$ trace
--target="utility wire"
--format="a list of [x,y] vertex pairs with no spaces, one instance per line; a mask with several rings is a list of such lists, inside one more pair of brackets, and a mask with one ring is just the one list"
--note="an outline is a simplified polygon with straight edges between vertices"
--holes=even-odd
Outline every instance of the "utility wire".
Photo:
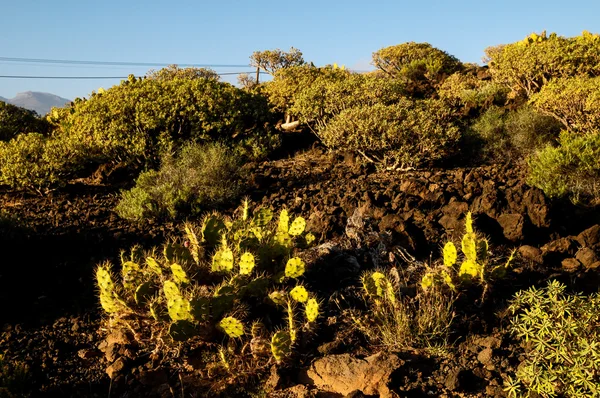
[[[65,79],[69,80],[82,79],[127,79],[129,76],[36,76],[14,75],[0,75],[0,78],[28,79]],[[244,72],[232,72],[216,73],[220,76],[229,75],[252,74],[256,73],[256,71],[248,71]],[[266,74],[268,73],[260,71],[259,74]]]
[[[30,58],[6,57],[0,57],[0,61],[15,62],[40,63],[53,64],[87,65],[98,65],[121,66],[167,66],[172,65],[167,63],[130,62],[99,61],[71,60],[52,59]],[[224,68],[235,67],[248,67],[248,64],[178,64],[179,66],[194,67]]]

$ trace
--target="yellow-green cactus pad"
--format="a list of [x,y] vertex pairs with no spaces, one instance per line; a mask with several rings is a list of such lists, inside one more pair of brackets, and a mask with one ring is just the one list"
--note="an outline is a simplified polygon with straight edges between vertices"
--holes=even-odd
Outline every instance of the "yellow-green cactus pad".
[[158,275],[162,275],[162,270],[160,265],[157,260],[152,257],[146,257],[146,264],[148,268]]
[[468,262],[469,261],[475,263],[477,260],[476,242],[474,233],[468,233],[463,236],[461,244],[462,246],[462,250]]
[[234,258],[232,250],[227,247],[222,247],[214,254],[212,264],[212,272],[229,272],[233,270]]
[[170,267],[172,272],[174,281],[179,284],[188,284],[191,282],[190,281],[186,273],[183,269],[181,265],[177,264],[172,264]]
[[444,265],[448,267],[452,267],[456,263],[457,259],[457,251],[455,245],[451,242],[447,242],[444,247],[443,250],[443,257]]
[[112,292],[114,289],[114,285],[108,266],[99,266],[96,270],[96,279],[98,287],[101,291]]
[[197,334],[196,328],[194,324],[188,320],[180,320],[171,324],[169,328],[169,333],[173,340],[181,342],[189,339]]
[[243,323],[239,320],[233,317],[225,317],[219,322],[219,326],[229,337],[234,338],[238,338],[244,335],[244,328]]
[[119,312],[121,308],[119,304],[115,299],[112,292],[106,291],[101,291],[100,296],[100,302],[102,307],[107,313],[111,314]]
[[167,307],[168,313],[170,317],[173,321],[186,320],[190,320],[192,319],[190,303],[189,301],[181,297],[179,297],[174,299],[167,302]]
[[289,278],[297,278],[303,275],[305,271],[305,265],[303,261],[298,256],[293,258],[289,259],[286,265],[285,270],[285,276]]
[[319,315],[319,305],[316,299],[308,299],[305,305],[305,314],[307,319],[309,323],[315,322]]
[[176,283],[172,281],[168,280],[163,283],[163,290],[164,294],[168,301],[171,301],[181,297],[181,293]]
[[308,293],[305,287],[303,286],[295,286],[290,292],[290,297],[294,300],[302,303],[307,301],[308,299]]
[[466,216],[465,227],[466,232],[467,234],[471,234],[474,233],[473,225],[472,220],[472,216],[471,212],[468,212]]
[[287,210],[283,209],[280,213],[277,231],[281,233],[286,233],[287,234],[289,230],[289,215]]
[[482,271],[482,266],[473,261],[467,260],[461,264],[459,271],[459,276],[469,275],[469,276],[474,278],[479,277]]
[[304,218],[300,217],[296,217],[290,226],[288,231],[289,235],[293,236],[297,236],[301,235],[304,231],[306,226],[306,222]]
[[154,294],[155,290],[150,282],[145,282],[138,286],[135,291],[135,300],[138,305],[142,305],[146,303]]
[[240,267],[240,271],[239,271],[241,275],[248,275],[251,273],[255,266],[255,261],[254,257],[252,253],[246,252],[241,255],[239,267]]
[[275,333],[271,340],[271,351],[273,356],[278,363],[284,360],[291,354],[292,344],[292,340],[289,332],[283,330]]

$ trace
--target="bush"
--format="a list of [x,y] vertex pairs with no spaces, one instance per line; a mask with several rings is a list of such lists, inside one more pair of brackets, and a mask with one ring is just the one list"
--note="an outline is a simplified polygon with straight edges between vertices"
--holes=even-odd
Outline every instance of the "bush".
[[9,142],[0,142],[0,182],[14,188],[32,190],[39,193],[44,192],[50,187],[63,185],[68,177],[75,175],[85,164],[85,160],[91,155],[86,153],[84,144],[63,138],[57,135],[48,137],[37,133],[19,134]]
[[161,154],[169,152],[188,141],[225,140],[234,141],[265,133],[265,124],[272,120],[266,99],[214,79],[197,76],[198,70],[192,70],[189,74],[187,69],[167,70],[151,73],[150,78],[137,79],[132,76],[126,81],[100,94],[94,94],[87,100],[76,101],[72,109],[59,115],[55,123],[65,129],[64,133],[86,143],[92,151],[100,156],[107,162],[123,162],[129,164],[140,162],[152,166]]
[[528,97],[537,92],[551,79],[579,76],[600,76],[600,36],[585,32],[580,36],[569,38],[558,36],[554,33],[547,37],[544,31],[541,35],[533,34],[522,41],[506,45],[487,48],[486,52],[489,69],[494,81],[505,85],[511,89],[513,96],[521,96]]
[[600,294],[595,294],[589,297],[565,294],[565,286],[553,280],[543,289],[534,288],[516,293],[509,310],[514,314],[510,328],[512,334],[526,343],[525,355],[516,373],[516,381],[511,378],[506,381],[508,395],[514,397],[521,396],[524,388],[528,395],[535,392],[543,397],[555,397],[559,396],[570,397],[598,396],[600,392]]
[[28,132],[48,133],[50,129],[50,125],[43,119],[38,118],[35,112],[0,101],[0,141],[8,141],[17,136],[18,134]]
[[529,160],[530,171],[529,183],[541,189],[550,197],[570,197],[574,202],[599,200],[600,196],[600,152],[600,132],[596,131],[581,135],[577,135],[564,131],[560,135],[558,148],[548,145],[543,149],[533,155]]
[[460,137],[460,131],[453,123],[453,113],[441,100],[415,100],[403,99],[397,103],[392,105],[378,104],[354,107],[344,110],[328,121],[324,128],[320,129],[318,133],[324,143],[331,148],[340,148],[358,151],[382,164],[406,167],[420,166],[424,163],[442,159],[453,154]]
[[296,95],[302,90],[309,86],[323,73],[322,69],[309,65],[302,65],[278,69],[274,74],[274,79],[264,84],[264,91],[273,107],[278,111],[285,113],[294,105]]
[[294,98],[294,104],[290,109],[290,113],[298,117],[301,122],[312,126],[316,126],[315,130],[319,136],[319,130],[325,127],[329,119],[345,110],[356,107],[368,107],[376,104],[391,105],[405,98],[404,85],[400,82],[372,75],[356,74],[341,69],[327,68],[321,68],[319,75],[311,84],[298,92]]
[[136,186],[132,189],[122,193],[122,197],[115,211],[122,217],[130,220],[139,221],[162,217],[175,218],[183,214],[188,215],[197,214],[204,211],[208,208],[231,201],[238,196],[242,189],[240,180],[242,172],[240,168],[242,164],[240,157],[235,155],[233,151],[221,144],[215,143],[205,145],[191,144],[183,147],[177,157],[165,156],[159,170],[143,172],[136,180]]
[[490,81],[478,79],[476,76],[459,73],[455,73],[446,79],[442,84],[438,90],[438,96],[453,105],[460,105],[468,107],[474,107],[487,108],[493,105],[497,105],[501,106],[505,104],[507,99],[508,89],[504,86]]
[[582,132],[591,130],[600,129],[600,77],[591,78],[587,77],[575,77],[573,78],[567,78],[555,79],[544,85],[540,92],[532,96],[530,100],[534,107],[540,111],[555,118],[563,124],[565,128],[573,132]]
[[151,79],[163,81],[169,81],[177,79],[182,80],[208,79],[216,81],[220,80],[220,77],[214,70],[206,68],[181,68],[177,65],[170,65],[159,70],[152,70],[148,72],[147,77]]
[[511,112],[496,106],[492,106],[477,118],[468,129],[468,134],[471,139],[475,138],[480,144],[474,144],[480,146],[479,152],[482,157],[496,160],[513,158],[516,154],[526,156],[547,144],[554,141],[558,136],[561,126],[554,118],[542,114],[529,106],[523,106]]
[[418,82],[422,81],[441,82],[444,78],[453,73],[459,71],[462,67],[462,63],[455,57],[426,43],[407,42],[402,44],[388,47],[381,49],[373,54],[373,65],[381,70],[391,77],[401,79],[407,82]]
[[304,60],[301,51],[292,47],[291,47],[289,52],[285,52],[279,49],[273,50],[258,51],[254,52],[250,58],[250,65],[260,69],[272,75],[274,75],[278,70],[291,67],[304,65]]

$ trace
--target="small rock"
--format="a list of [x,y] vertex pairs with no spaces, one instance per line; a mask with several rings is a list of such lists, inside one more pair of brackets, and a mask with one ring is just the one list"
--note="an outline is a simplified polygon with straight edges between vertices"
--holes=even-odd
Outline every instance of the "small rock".
[[90,349],[80,349],[78,352],[78,356],[82,359],[88,359],[101,356],[102,352],[100,350]]
[[576,238],[579,244],[584,247],[595,248],[596,246],[600,246],[600,225],[596,224],[580,233]]
[[486,336],[488,337],[483,337],[474,339],[473,343],[478,345],[478,346],[487,348],[496,349],[500,348],[502,341],[500,338],[493,336]]
[[575,258],[565,258],[561,263],[563,269],[568,272],[573,272],[577,270],[581,265],[581,263]]
[[541,249],[544,255],[556,253],[561,254],[571,254],[575,246],[572,239],[568,237],[564,238],[560,238],[544,245]]
[[535,247],[527,245],[526,245],[519,247],[518,252],[522,258],[536,263],[541,264],[543,263],[542,251],[539,249]]
[[393,396],[387,385],[393,372],[405,363],[395,355],[382,352],[363,359],[359,359],[348,354],[332,355],[315,360],[306,372],[300,375],[300,381],[305,384],[315,385],[320,390],[345,395],[357,390],[366,395],[378,395],[383,398],[391,397]]
[[587,268],[591,268],[592,265],[598,261],[599,261],[598,257],[594,251],[588,247],[583,247],[577,252],[576,257],[576,259],[581,262],[582,265]]
[[124,358],[119,358],[111,365],[106,369],[106,372],[111,379],[114,379],[124,370],[126,363]]
[[490,348],[485,348],[484,350],[480,351],[477,357],[478,361],[483,364],[486,365],[490,364],[492,360],[493,354],[493,350]]
[[451,391],[455,391],[459,389],[460,387],[460,376],[461,370],[459,369],[454,369],[448,373],[444,382],[446,388]]
[[511,241],[515,241],[522,240],[524,237],[523,228],[524,230],[524,217],[520,214],[502,214],[496,219],[502,228],[505,238]]

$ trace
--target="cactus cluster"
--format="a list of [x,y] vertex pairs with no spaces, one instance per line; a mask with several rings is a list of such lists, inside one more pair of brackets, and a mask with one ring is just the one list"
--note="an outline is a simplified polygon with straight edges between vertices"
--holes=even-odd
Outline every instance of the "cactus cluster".
[[[443,267],[432,267],[424,274],[421,280],[421,286],[425,291],[437,284],[447,285],[451,290],[456,290],[455,279],[459,282],[467,283],[475,281],[486,284],[489,279],[494,276],[503,276],[510,265],[514,257],[514,251],[504,264],[493,266],[488,265],[489,244],[487,239],[479,237],[473,227],[472,213],[468,212],[466,216],[465,225],[465,232],[461,240],[461,250],[463,254],[463,260],[456,270],[455,267],[458,263],[459,257],[455,244],[449,241],[444,246],[442,251],[443,257]],[[457,278],[452,277],[456,275]]]
[[270,302],[283,311],[286,317],[286,327],[272,334],[271,343],[264,335],[264,327],[255,322],[251,329],[251,345],[253,354],[268,351],[278,362],[288,358],[299,333],[312,331],[319,314],[319,302],[298,280],[304,276],[306,265],[298,255],[297,248],[305,248],[315,240],[313,235],[305,232],[306,222],[301,216],[291,219],[286,209],[281,210],[276,221],[271,209],[261,209],[252,213],[247,199],[242,205],[236,218],[228,218],[215,214],[207,215],[199,226],[187,222],[183,227],[185,240],[181,243],[174,241],[167,242],[161,250],[143,251],[138,247],[133,247],[129,255],[121,254],[120,282],[111,273],[110,263],[98,266],[96,276],[101,306],[112,317],[119,317],[123,323],[136,316],[153,325],[161,337],[166,333],[174,341],[182,342],[194,337],[203,339],[218,338],[215,334],[219,332],[233,340],[248,338],[246,319],[264,314],[253,314],[248,304],[263,300]]

